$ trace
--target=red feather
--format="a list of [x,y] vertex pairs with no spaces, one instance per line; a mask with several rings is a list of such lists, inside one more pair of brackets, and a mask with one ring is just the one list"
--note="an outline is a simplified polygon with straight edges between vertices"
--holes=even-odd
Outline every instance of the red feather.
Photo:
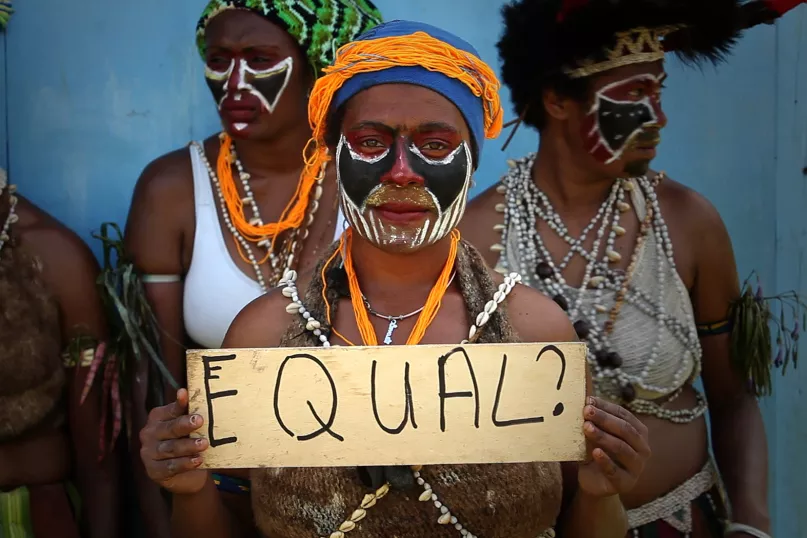
[[781,16],[793,9],[799,5],[807,3],[807,0],[766,0],[771,9]]
[[589,0],[563,0],[563,1],[557,15],[557,22],[562,22],[571,12],[588,4]]

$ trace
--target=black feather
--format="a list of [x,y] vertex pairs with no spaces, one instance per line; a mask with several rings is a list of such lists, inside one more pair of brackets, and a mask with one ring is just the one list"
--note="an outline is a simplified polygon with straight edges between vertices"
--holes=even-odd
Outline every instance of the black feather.
[[[553,89],[571,97],[586,95],[585,81],[574,81],[564,74],[564,67],[574,67],[580,60],[602,57],[602,50],[615,46],[616,34],[641,27],[652,28],[683,25],[683,29],[676,31],[665,39],[665,48],[690,65],[717,64],[726,59],[742,32],[744,18],[741,0],[593,0],[570,11],[558,23],[558,13],[563,0],[520,0],[507,4],[502,11],[506,29],[497,45],[502,63],[502,79],[511,91],[518,116],[546,89]],[[542,106],[530,106],[524,121],[540,129],[544,120]]]

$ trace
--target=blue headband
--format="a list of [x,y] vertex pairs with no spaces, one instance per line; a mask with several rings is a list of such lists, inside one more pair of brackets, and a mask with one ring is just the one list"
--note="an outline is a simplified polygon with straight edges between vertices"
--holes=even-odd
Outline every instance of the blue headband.
[[[442,95],[453,103],[462,114],[472,134],[477,157],[481,152],[485,137],[484,111],[482,98],[474,95],[467,85],[460,81],[438,72],[430,71],[422,67],[414,66],[400,66],[377,71],[357,74],[348,79],[335,94],[332,103],[332,110],[337,109],[351,98],[360,92],[371,87],[384,84],[399,83],[418,85],[432,90]],[[430,25],[418,22],[394,20],[378,26],[356,38],[356,42],[381,38],[406,36],[421,31],[454,47],[479,57],[478,53],[469,43],[450,33]]]

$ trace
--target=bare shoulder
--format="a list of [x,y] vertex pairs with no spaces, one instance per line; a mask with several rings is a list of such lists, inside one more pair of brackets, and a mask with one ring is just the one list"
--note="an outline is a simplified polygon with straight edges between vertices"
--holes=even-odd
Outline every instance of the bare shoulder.
[[56,293],[60,287],[93,285],[100,270],[97,261],[88,245],[71,229],[24,197],[18,195],[17,213],[20,219],[17,227],[22,247],[41,262],[46,283]]
[[183,148],[159,157],[147,165],[137,180],[126,223],[125,236],[126,250],[140,270],[148,273],[163,274],[180,274],[185,270],[186,260],[190,255],[186,250],[189,243],[186,236],[192,234],[195,224],[194,188],[193,175],[189,149]]
[[[507,310],[512,324],[521,340],[525,342],[562,342],[577,341],[578,338],[566,313],[552,300],[539,291],[524,284],[517,284],[506,300]],[[503,281],[503,277],[494,272],[494,281],[498,284]]]
[[673,221],[686,232],[690,239],[702,237],[704,234],[725,233],[725,226],[721,216],[712,203],[704,196],[693,189],[666,176],[657,186],[657,195],[666,221]]
[[[290,323],[292,317],[285,311],[291,300],[283,295],[281,287],[276,287],[254,300],[243,308],[232,322],[225,337],[222,347],[230,349],[245,348],[270,348],[279,347],[280,342]],[[296,284],[299,290],[305,290],[311,277],[309,273],[301,275]]]
[[163,155],[152,161],[146,166],[137,181],[134,192],[131,211],[138,211],[168,208],[176,203],[181,203],[189,200],[192,204],[193,198],[193,180],[190,153],[187,148],[182,148]]
[[501,239],[501,233],[493,228],[497,225],[503,224],[503,213],[497,210],[497,204],[504,204],[504,195],[498,190],[502,182],[498,182],[470,201],[466,211],[460,223],[459,228],[464,238],[478,249],[487,263],[492,267],[498,262],[498,253],[491,250],[491,246],[498,243]]

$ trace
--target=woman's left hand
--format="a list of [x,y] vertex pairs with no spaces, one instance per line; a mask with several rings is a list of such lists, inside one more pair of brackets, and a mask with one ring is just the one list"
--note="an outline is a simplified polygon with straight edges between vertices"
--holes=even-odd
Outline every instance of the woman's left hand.
[[589,397],[584,410],[584,433],[587,440],[587,459],[579,465],[578,482],[581,490],[591,496],[602,497],[625,493],[632,489],[641,475],[651,452],[648,441],[648,430],[644,424],[625,408],[596,397]]

